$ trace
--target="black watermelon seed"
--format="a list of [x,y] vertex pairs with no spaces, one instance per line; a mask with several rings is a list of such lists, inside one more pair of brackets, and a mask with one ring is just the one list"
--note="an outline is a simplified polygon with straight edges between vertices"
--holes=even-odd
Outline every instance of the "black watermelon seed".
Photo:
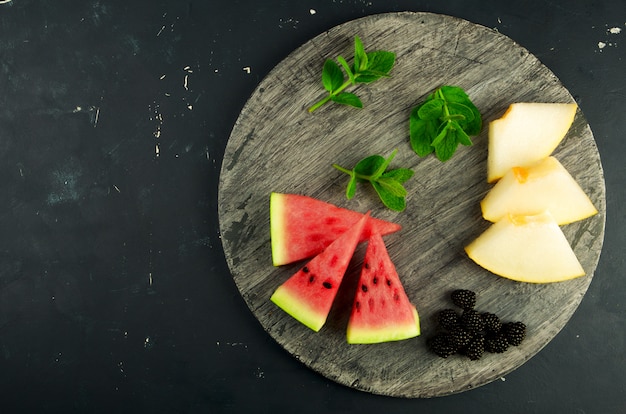
[[330,282],[327,281],[323,282],[323,284],[324,288],[329,289],[333,288],[332,287],[332,284]]

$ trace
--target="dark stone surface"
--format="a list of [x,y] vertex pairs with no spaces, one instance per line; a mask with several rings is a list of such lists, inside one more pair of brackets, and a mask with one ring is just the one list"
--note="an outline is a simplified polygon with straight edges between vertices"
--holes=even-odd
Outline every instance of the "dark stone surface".
[[[625,21],[623,0],[552,2],[451,1],[447,2],[405,1],[312,0],[307,2],[268,1],[53,1],[16,0],[0,3],[0,198],[0,381],[2,412],[353,412],[422,412],[620,413],[626,406],[624,276],[625,140]],[[607,222],[604,251],[590,289],[568,325],[544,350],[506,378],[460,395],[426,400],[404,400],[374,396],[338,385],[307,369],[278,346],[261,328],[239,295],[225,264],[217,223],[217,184],[222,155],[236,116],[259,81],[291,51],[319,33],[345,21],[370,14],[403,10],[445,13],[498,29],[531,51],[554,72],[577,99],[594,133],[604,166],[607,191]]]

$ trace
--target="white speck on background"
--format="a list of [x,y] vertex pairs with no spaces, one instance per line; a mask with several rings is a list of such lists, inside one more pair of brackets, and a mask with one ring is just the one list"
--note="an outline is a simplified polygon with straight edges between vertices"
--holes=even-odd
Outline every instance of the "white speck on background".
[[251,67],[247,66],[248,67],[244,67],[243,70],[244,71],[248,74],[252,73],[251,72]]
[[155,146],[155,153],[156,157],[159,157],[160,153],[159,145],[157,143]]
[[185,75],[184,80],[184,85],[183,85],[185,90],[189,90],[188,85],[188,81],[189,75]]
[[309,12],[311,15],[315,15],[317,13],[315,9],[310,9]]
[[615,27],[608,29],[608,32],[612,34],[617,34],[621,33],[622,29],[618,27]]
[[605,48],[607,44],[604,42],[598,42],[598,48],[601,49]]
[[158,79],[162,80],[165,79],[166,75],[164,74]]
[[502,382],[506,381],[506,378],[504,377],[499,378],[502,380],[500,381],[504,381]]

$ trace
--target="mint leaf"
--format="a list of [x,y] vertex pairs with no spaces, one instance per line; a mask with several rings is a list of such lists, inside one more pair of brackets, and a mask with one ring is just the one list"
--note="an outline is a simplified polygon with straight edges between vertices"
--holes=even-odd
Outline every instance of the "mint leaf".
[[482,120],[480,112],[463,89],[457,86],[444,85],[438,88],[428,95],[425,101],[412,109],[409,119],[409,136],[412,149],[418,156],[423,157],[433,152],[440,161],[447,161],[453,156],[459,144],[467,146],[472,145],[471,137],[479,134],[482,128]]
[[322,82],[324,87],[327,91],[332,92],[340,88],[344,81],[344,76],[340,68],[334,61],[330,60],[326,60],[323,68],[322,75]]
[[325,61],[322,71],[322,83],[324,88],[328,93],[326,96],[308,108],[308,112],[313,112],[320,107],[330,101],[359,108],[363,107],[361,100],[353,93],[343,92],[347,87],[359,83],[371,83],[383,77],[389,77],[389,73],[395,64],[395,54],[388,51],[384,51],[366,52],[361,41],[357,35],[354,39],[354,53],[353,64],[351,65],[341,56],[337,56],[336,60],[339,64],[334,61],[329,59]]
[[354,94],[346,92],[342,92],[332,96],[331,99],[334,102],[359,108],[363,107],[361,100]]
[[418,107],[417,114],[418,118],[426,121],[431,120],[436,120],[442,117],[444,109],[445,101],[441,99],[433,99],[426,102]]
[[413,170],[402,168],[397,169],[393,170],[383,173],[381,177],[385,177],[392,178],[398,182],[402,184],[410,179],[414,174]]
[[369,182],[373,187],[384,205],[396,211],[402,211],[405,207],[405,197],[407,192],[403,185],[406,181],[412,177],[414,172],[412,170],[403,168],[387,171],[386,170],[397,152],[395,149],[386,159],[379,155],[372,155],[364,158],[359,161],[351,171],[336,164],[333,164],[333,167],[349,175],[350,179],[346,192],[346,196],[349,200],[355,196],[357,182]]
[[354,41],[355,45],[354,60],[354,72],[360,72],[366,70],[368,66],[368,56],[364,49],[363,45],[361,41],[358,36],[356,36]]
[[355,166],[353,170],[357,174],[362,177],[367,177],[367,179],[374,175],[379,168],[384,164],[385,160],[386,159],[379,155],[371,155],[359,161]]
[[373,182],[372,185],[381,200],[386,207],[392,210],[400,212],[405,210],[406,206],[406,202],[405,197],[398,196],[391,193],[387,191],[377,182]]

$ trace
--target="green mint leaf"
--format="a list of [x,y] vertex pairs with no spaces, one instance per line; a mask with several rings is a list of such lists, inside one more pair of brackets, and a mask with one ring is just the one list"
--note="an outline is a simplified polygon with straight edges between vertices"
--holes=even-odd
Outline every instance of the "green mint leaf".
[[[328,94],[308,108],[308,112],[313,112],[325,104],[331,101],[359,108],[363,107],[362,103],[356,95],[343,92],[347,87],[359,83],[370,83],[382,77],[387,77],[395,62],[395,54],[387,51],[366,52],[361,41],[357,35],[354,39],[354,60],[352,66],[341,56],[337,56],[336,60],[340,65],[331,60],[326,60],[322,70],[322,81],[324,89],[328,92]],[[347,76],[346,82],[341,67]]]
[[390,155],[390,156],[385,159],[381,165],[379,165],[376,171],[375,170],[370,179],[371,180],[378,180],[378,179],[385,171],[395,156],[398,150],[394,150]]
[[474,120],[475,115],[473,111],[470,107],[465,104],[456,102],[449,102],[448,105],[449,116],[454,117],[459,120],[463,123],[468,123]]
[[367,69],[368,65],[368,56],[364,49],[363,45],[361,41],[358,36],[355,36],[354,43],[355,43],[354,62],[354,72],[357,73],[361,72]]
[[462,88],[457,86],[443,85],[438,89],[436,93],[441,93],[446,101],[450,102],[464,103],[470,100],[467,94]]
[[367,53],[368,61],[367,67],[359,72],[355,82],[362,83],[371,83],[383,77],[389,77],[389,74],[395,63],[395,54],[387,51],[377,51],[373,52]]
[[345,59],[341,56],[337,56],[337,60],[341,65],[344,69],[349,79],[352,84],[355,84],[355,75],[352,69]]
[[410,179],[414,175],[414,171],[409,169],[403,168],[398,168],[400,169],[391,170],[384,173],[381,177],[391,178],[398,182],[402,184]]
[[443,126],[435,138],[432,140],[431,145],[436,148],[442,142],[445,140],[452,129],[451,124],[451,122],[445,122],[447,123],[441,125]]
[[444,109],[445,101],[441,99],[432,99],[419,106],[417,113],[417,117],[421,119],[426,121],[431,120],[436,120],[442,117],[444,113]]
[[435,151],[431,144],[432,141],[436,135],[436,131],[434,131],[433,122],[431,121],[425,121],[417,116],[417,107],[412,112],[410,119],[410,143],[413,150],[421,157],[423,157]]
[[435,152],[437,157],[440,161],[444,162],[450,159],[453,155],[456,150],[458,143],[456,134],[456,130],[448,125],[444,129],[433,143],[433,147],[435,148]]
[[385,162],[385,158],[379,155],[371,155],[361,160],[356,164],[354,168],[354,172],[360,176],[365,180],[369,180],[379,169]]
[[413,176],[413,170],[401,168],[395,170],[385,171],[398,150],[394,150],[387,158],[377,155],[372,155],[364,158],[358,162],[352,170],[345,169],[337,164],[333,164],[334,168],[350,176],[350,180],[346,189],[346,196],[349,200],[354,197],[356,190],[357,182],[369,182],[374,188],[384,205],[396,211],[402,211],[405,207],[405,197],[407,192],[402,184]]
[[405,197],[407,193],[406,189],[402,185],[401,183],[390,177],[379,177],[376,181],[380,186],[382,188],[389,193],[397,197]]
[[432,92],[424,102],[412,109],[409,120],[410,138],[410,144],[415,153],[421,157],[425,156],[434,151],[437,158],[442,161],[450,159],[460,144],[467,146],[472,145],[471,136],[478,135],[482,128],[482,119],[479,111],[462,88],[455,86],[444,85]]
[[388,191],[382,186],[377,182],[372,182],[372,185],[381,200],[386,207],[394,211],[400,212],[405,210],[406,206],[406,202],[405,197],[396,196]]
[[322,73],[322,82],[325,89],[330,92],[333,92],[340,88],[344,81],[344,77],[343,73],[338,65],[334,61],[329,59],[325,61]]
[[332,96],[331,100],[337,103],[351,106],[359,108],[364,107],[361,101],[355,94],[347,92],[342,92]]

